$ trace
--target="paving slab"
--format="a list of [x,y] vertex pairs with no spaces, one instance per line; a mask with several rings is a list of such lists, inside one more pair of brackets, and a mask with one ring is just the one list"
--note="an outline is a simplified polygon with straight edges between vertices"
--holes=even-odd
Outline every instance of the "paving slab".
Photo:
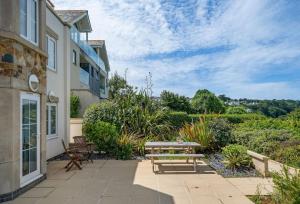
[[[266,180],[260,180],[256,178],[248,178],[244,180],[226,179],[219,175],[203,162],[199,162],[197,172],[190,172],[190,166],[171,164],[162,165],[159,173],[152,172],[151,162],[148,160],[137,161],[139,160],[122,161],[116,160],[95,160],[94,163],[84,163],[82,171],[75,168],[66,173],[64,167],[67,161],[53,161],[48,163],[48,177],[49,178],[16,199],[6,203],[13,204],[25,203],[42,204],[58,204],[62,203],[71,204],[81,203],[94,204],[141,204],[196,204],[200,203],[217,204],[248,204],[252,203],[245,195],[249,192],[253,192],[254,184],[261,183],[270,188],[271,184]],[[176,161],[172,160],[172,162],[184,162],[182,161]]]

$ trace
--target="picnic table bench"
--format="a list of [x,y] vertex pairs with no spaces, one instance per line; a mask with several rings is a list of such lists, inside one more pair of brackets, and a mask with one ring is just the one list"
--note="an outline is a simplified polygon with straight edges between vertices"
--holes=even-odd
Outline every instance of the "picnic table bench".
[[[153,172],[155,169],[155,161],[154,163],[155,158],[165,158],[169,157],[182,158],[187,158],[186,162],[188,163],[189,162],[189,158],[193,159],[194,172],[195,171],[196,173],[197,164],[196,159],[198,158],[202,158],[205,156],[202,154],[195,154],[195,148],[200,146],[201,145],[195,142],[146,142],[145,145],[145,149],[147,150],[151,150],[151,154],[146,154],[146,157],[151,159],[152,166]],[[161,150],[175,150],[182,151],[185,153],[161,153]]]

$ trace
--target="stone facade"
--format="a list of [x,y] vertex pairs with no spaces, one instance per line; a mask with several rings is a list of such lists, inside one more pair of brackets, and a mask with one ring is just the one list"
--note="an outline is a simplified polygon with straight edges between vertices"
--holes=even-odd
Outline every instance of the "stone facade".
[[17,192],[19,192],[20,186],[20,125],[20,96],[21,92],[31,92],[28,85],[28,79],[31,74],[35,74],[39,80],[39,88],[37,92],[40,96],[40,144],[41,174],[46,174],[46,131],[45,127],[46,115],[45,117],[46,109],[46,64],[47,56],[41,51],[37,51],[14,39],[3,37],[0,36],[0,131],[1,129],[0,138],[0,197],[5,194],[5,199],[14,198]]

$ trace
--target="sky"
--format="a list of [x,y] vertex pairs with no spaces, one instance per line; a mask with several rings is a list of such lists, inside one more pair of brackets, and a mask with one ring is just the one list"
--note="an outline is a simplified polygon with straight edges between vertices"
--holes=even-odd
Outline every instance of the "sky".
[[191,98],[198,89],[207,89],[218,95],[224,94],[232,98],[277,99],[300,99],[300,0],[51,0],[55,5],[55,9],[84,9],[88,10],[93,31],[89,36],[90,39],[105,39],[112,73],[116,71],[123,76],[128,69],[126,76],[129,83],[139,87],[146,87],[146,77],[151,71],[154,95],[158,96],[162,90],[169,90]]

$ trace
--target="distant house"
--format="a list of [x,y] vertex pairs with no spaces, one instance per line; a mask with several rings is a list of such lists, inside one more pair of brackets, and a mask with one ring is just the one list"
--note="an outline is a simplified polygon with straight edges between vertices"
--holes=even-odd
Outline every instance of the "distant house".
[[88,14],[86,10],[72,10],[56,11],[53,4],[49,1],[43,0],[9,0],[0,2],[0,128],[0,202],[15,198],[29,186],[46,177],[47,169],[46,163],[47,159],[57,156],[63,152],[61,141],[69,142],[70,128],[69,122],[70,118],[70,96],[71,92],[79,96],[81,101],[81,115],[87,106],[107,97],[108,89],[107,82],[110,69],[104,40],[90,41],[87,36],[92,30]]

